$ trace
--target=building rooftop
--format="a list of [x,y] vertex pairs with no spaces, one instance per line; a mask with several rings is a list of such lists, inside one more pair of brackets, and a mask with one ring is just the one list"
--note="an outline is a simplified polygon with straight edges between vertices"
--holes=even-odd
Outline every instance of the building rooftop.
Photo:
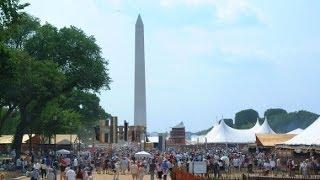
[[184,123],[181,121],[180,123],[173,127],[171,128],[185,128]]

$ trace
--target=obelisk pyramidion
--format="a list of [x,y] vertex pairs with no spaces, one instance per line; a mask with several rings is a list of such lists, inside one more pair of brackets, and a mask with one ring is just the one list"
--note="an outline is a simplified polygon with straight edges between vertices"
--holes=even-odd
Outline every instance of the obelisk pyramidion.
[[134,125],[137,126],[144,126],[146,129],[146,96],[145,75],[145,63],[144,42],[144,28],[142,20],[140,14],[139,15],[135,25],[135,74],[134,95]]

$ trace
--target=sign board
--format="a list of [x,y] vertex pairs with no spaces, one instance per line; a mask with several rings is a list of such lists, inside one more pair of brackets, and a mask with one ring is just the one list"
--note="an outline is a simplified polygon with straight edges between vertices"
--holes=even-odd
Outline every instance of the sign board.
[[207,173],[207,166],[206,162],[202,161],[194,161],[190,163],[189,166],[189,172],[191,173],[198,174],[202,174]]

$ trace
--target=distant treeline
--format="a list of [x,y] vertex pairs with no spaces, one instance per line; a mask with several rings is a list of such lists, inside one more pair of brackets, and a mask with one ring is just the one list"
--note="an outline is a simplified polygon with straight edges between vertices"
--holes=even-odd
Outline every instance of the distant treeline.
[[[279,108],[273,108],[265,111],[263,117],[260,117],[258,112],[252,109],[248,109],[240,111],[235,114],[235,125],[232,119],[223,119],[229,126],[239,129],[244,129],[253,127],[255,124],[258,118],[261,125],[265,118],[269,119],[268,120],[269,124],[274,131],[278,133],[286,133],[295,129],[298,128],[304,129],[314,122],[319,116],[318,114],[314,113],[304,110],[297,111],[288,113],[286,110]],[[210,131],[213,127],[209,128],[195,133],[195,134],[200,135],[205,134]]]

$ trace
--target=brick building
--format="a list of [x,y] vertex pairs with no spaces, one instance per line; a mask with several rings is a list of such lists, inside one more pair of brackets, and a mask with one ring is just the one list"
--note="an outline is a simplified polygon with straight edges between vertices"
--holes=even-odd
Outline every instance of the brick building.
[[170,132],[169,144],[174,145],[185,145],[185,127],[183,123],[184,122],[180,122],[178,125],[174,126]]

